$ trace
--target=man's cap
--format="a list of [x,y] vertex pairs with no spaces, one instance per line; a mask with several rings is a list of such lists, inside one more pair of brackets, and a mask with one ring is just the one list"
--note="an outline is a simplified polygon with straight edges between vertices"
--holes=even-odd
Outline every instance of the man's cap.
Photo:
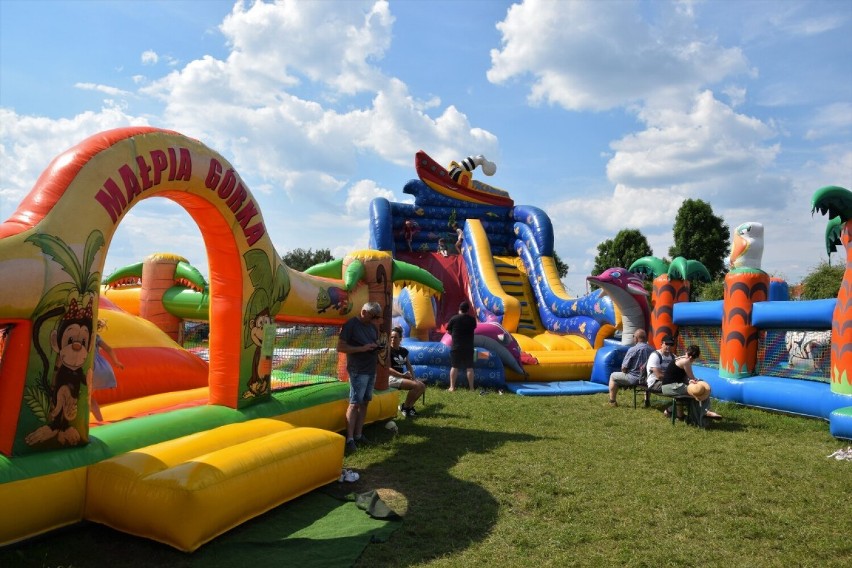
[[663,343],[671,346],[675,344],[675,343],[674,339],[670,336],[668,335],[663,338]]

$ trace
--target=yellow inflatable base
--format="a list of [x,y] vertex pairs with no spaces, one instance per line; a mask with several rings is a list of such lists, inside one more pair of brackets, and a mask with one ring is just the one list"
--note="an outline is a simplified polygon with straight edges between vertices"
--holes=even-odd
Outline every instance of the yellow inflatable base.
[[[6,546],[66,526],[82,521],[87,500],[87,472],[99,464],[92,465],[0,484],[0,503],[13,514],[0,515],[0,546]],[[346,429],[345,412],[349,403],[345,400],[336,400],[277,415],[270,418],[288,426],[301,426],[326,429],[333,433]],[[127,401],[104,406],[102,410],[108,421],[119,420],[144,413],[144,411],[189,401],[205,396],[205,389],[155,395],[139,401]],[[376,391],[369,407],[366,423],[371,423],[396,417],[399,394],[395,388],[384,391]],[[287,477],[302,476],[303,469],[288,472]],[[97,438],[97,428],[92,428],[92,435]],[[339,475],[342,466],[338,466],[334,475]],[[342,461],[342,449],[337,458]]]
[[84,517],[125,532],[159,541],[184,551],[190,552],[222,533],[272,508],[337,479],[342,468],[344,438],[338,434],[314,428],[295,428],[287,423],[271,419],[256,419],[245,422],[232,424],[143,448],[104,461],[89,467]]
[[70,470],[9,483],[0,484],[0,502],[4,511],[0,518],[0,547],[52,530],[77,523],[81,520],[84,508],[87,467]]
[[579,349],[567,351],[537,351],[528,353],[537,359],[539,364],[535,365],[524,365],[524,370],[528,376],[523,376],[507,368],[505,372],[506,380],[510,382],[542,382],[580,380],[588,380],[592,372],[596,350],[590,349]]

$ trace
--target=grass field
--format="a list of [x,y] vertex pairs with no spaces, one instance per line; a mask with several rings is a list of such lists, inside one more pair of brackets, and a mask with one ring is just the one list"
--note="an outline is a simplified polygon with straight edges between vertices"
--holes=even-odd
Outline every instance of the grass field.
[[387,543],[368,546],[358,566],[751,566],[852,566],[852,463],[826,457],[849,443],[830,437],[827,422],[717,403],[714,408],[726,418],[703,431],[664,419],[660,407],[632,409],[632,395],[621,393],[622,407],[608,408],[606,395],[570,397],[522,397],[490,391],[487,395],[429,388],[426,405],[414,421],[399,420],[399,436],[375,427],[367,431],[380,442],[347,458],[346,465],[361,471],[363,484],[384,489],[385,499],[406,516],[403,526]]
[[[850,444],[830,436],[827,422],[723,404],[713,405],[726,418],[704,431],[665,419],[659,407],[632,409],[632,395],[621,393],[622,407],[608,408],[606,395],[567,397],[522,397],[490,391],[484,394],[430,387],[416,420],[398,420],[399,435],[375,423],[364,430],[372,443],[345,459],[345,466],[359,472],[362,478],[350,488],[357,493],[377,488],[385,501],[405,517],[387,542],[368,545],[356,566],[515,567],[615,566],[852,567],[852,462],[827,458],[833,452]],[[27,566],[59,567],[51,558],[61,558],[63,568],[171,566],[240,567],[292,566],[286,557],[246,547],[240,563],[204,554],[184,555],[157,543],[85,522],[25,545],[26,553],[18,551],[5,558],[28,558]]]

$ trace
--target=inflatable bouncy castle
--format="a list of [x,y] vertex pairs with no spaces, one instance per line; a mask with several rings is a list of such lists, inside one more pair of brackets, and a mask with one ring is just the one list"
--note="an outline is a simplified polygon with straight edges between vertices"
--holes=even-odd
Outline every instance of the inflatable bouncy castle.
[[[344,439],[336,433],[344,428],[349,389],[336,364],[324,367],[331,376],[295,390],[274,391],[272,380],[277,362],[295,347],[287,332],[294,327],[339,326],[367,300],[379,301],[388,314],[380,333],[388,334],[394,279],[441,287],[432,276],[381,251],[357,251],[347,256],[336,278],[311,276],[287,268],[271,243],[261,211],[247,186],[227,160],[198,141],[158,128],[134,127],[103,132],[86,140],[54,159],[14,214],[0,226],[0,498],[7,511],[0,519],[0,544],[14,542],[86,518],[189,551],[261,512],[338,478],[341,469]],[[114,303],[102,286],[104,260],[115,230],[129,210],[142,199],[166,197],[182,206],[197,224],[206,244],[210,280],[208,287],[180,256],[162,255],[115,280],[136,278],[146,294],[137,299],[138,313],[122,309],[118,289]],[[89,412],[97,319],[109,321],[103,334],[125,366],[116,370],[118,387],[99,394],[104,420],[95,421]],[[180,322],[189,317],[209,320],[204,359],[182,348]],[[396,391],[382,391],[373,399],[368,422],[396,416]],[[324,351],[335,358],[336,332],[331,331]],[[385,368],[376,381],[379,389],[387,388]]]

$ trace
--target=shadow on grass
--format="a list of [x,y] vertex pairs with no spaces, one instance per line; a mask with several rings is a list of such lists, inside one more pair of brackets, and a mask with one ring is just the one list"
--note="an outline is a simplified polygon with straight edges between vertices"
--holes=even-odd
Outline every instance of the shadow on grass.
[[[404,566],[423,563],[427,559],[455,554],[486,538],[496,525],[500,503],[481,483],[455,476],[453,471],[470,470],[459,465],[468,455],[488,453],[509,442],[531,442],[542,438],[534,435],[435,425],[432,421],[420,421],[424,417],[452,417],[444,412],[444,404],[434,403],[418,414],[418,419],[405,421],[405,438],[419,440],[395,444],[393,454],[360,470],[362,487],[387,489],[404,497],[408,501],[402,532],[415,535],[415,539],[404,539],[407,544],[394,543],[394,539],[368,548],[367,556],[360,565]],[[389,440],[394,436],[377,425],[372,428],[373,438]]]
[[[478,483],[453,476],[453,470],[466,455],[487,453],[508,442],[522,442],[540,439],[531,435],[488,431],[472,428],[442,427],[415,419],[405,422],[405,440],[394,441],[392,433],[378,423],[369,427],[370,438],[386,443],[376,451],[386,451],[386,444],[394,447],[390,456],[359,471],[362,479],[356,484],[330,484],[319,491],[329,501],[318,500],[315,492],[284,504],[231,530],[189,555],[155,541],[130,535],[99,524],[85,521],[0,549],[0,566],[42,567],[57,566],[80,568],[168,566],[172,568],[206,568],[251,566],[257,568],[282,565],[282,558],[290,559],[284,565],[301,556],[325,558],[324,566],[349,565],[359,552],[343,563],[324,550],[336,546],[363,545],[363,540],[347,535],[316,540],[303,537],[303,532],[330,520],[340,505],[338,499],[351,492],[362,492],[376,488],[388,488],[404,496],[408,503],[405,521],[399,529],[417,535],[418,539],[404,539],[411,544],[407,551],[390,543],[377,543],[370,547],[379,556],[371,565],[405,566],[457,552],[485,538],[497,523],[499,502]],[[444,412],[444,405],[433,403],[422,412],[423,416],[464,419],[463,413],[454,417]]]

